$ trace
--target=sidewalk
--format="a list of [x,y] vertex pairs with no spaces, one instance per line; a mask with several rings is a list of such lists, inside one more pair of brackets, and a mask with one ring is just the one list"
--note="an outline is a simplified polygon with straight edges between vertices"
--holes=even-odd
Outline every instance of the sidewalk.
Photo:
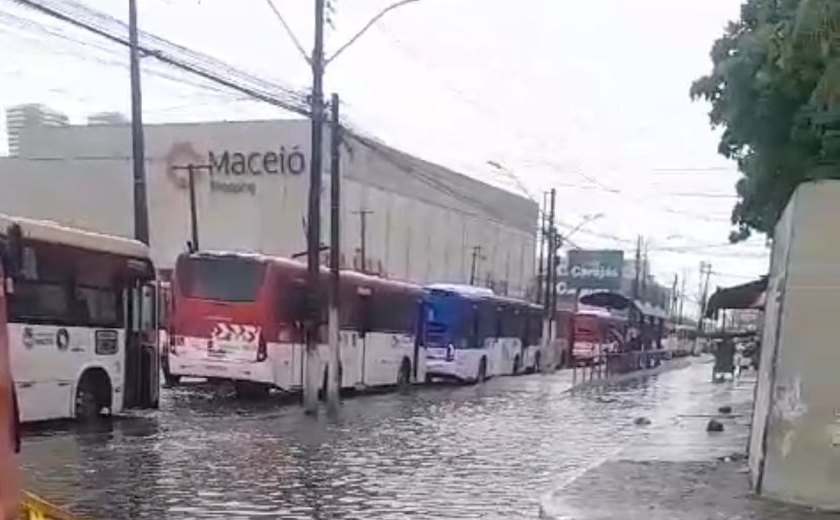
[[[660,376],[686,378],[686,398],[656,406],[647,417],[652,423],[639,427],[638,439],[609,460],[585,472],[572,481],[561,485],[542,499],[540,518],[553,520],[733,520],[837,520],[838,516],[783,505],[756,498],[750,493],[746,458],[755,374],[750,372],[733,383],[711,383],[711,364],[696,363],[684,369]],[[706,433],[706,423],[714,415],[725,425],[725,431],[718,433]],[[730,415],[718,414],[718,408],[725,405],[733,407]]]

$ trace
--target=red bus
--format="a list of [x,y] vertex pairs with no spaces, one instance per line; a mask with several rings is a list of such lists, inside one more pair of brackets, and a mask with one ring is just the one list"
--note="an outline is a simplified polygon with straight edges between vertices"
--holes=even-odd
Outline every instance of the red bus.
[[623,337],[626,319],[612,314],[605,310],[595,309],[591,310],[579,310],[572,319],[572,361],[578,365],[589,365],[602,362],[602,355],[617,351]]
[[[171,383],[182,377],[197,377],[215,381],[233,381],[239,394],[265,394],[271,387],[291,392],[301,388],[304,375],[304,324],[307,298],[306,265],[289,259],[242,253],[201,252],[181,254],[177,260],[172,285],[172,307],[166,365]],[[340,368],[343,388],[362,388],[424,381],[425,365],[416,336],[423,292],[419,286],[374,277],[355,272],[343,271],[340,280]],[[318,360],[325,377],[328,357],[325,308],[319,334]],[[321,292],[326,295],[328,271],[321,269]]]

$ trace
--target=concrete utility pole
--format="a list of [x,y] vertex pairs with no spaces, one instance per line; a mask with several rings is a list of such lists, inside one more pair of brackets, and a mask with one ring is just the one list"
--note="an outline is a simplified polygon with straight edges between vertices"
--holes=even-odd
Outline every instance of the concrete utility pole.
[[353,214],[359,215],[360,221],[360,251],[361,267],[360,271],[363,273],[367,273],[367,250],[366,246],[367,226],[367,216],[374,213],[375,211],[362,208],[357,211],[354,211]]
[[319,333],[321,317],[320,250],[320,209],[324,107],[323,100],[324,51],[323,46],[324,20],[324,0],[315,0],[314,46],[310,61],[313,78],[311,97],[311,144],[310,181],[308,201],[307,234],[307,281],[309,298],[305,356],[305,378],[303,391],[304,411],[308,414],[318,414],[318,388],[321,377],[321,365],[318,353]]
[[485,258],[481,253],[483,248],[479,245],[471,247],[472,253],[471,258],[470,281],[469,280],[470,285],[475,285],[477,281],[477,268],[478,260]]
[[327,392],[327,405],[330,412],[336,412],[340,404],[341,372],[339,296],[340,296],[340,164],[341,127],[339,120],[339,98],[338,94],[333,94],[331,102],[331,138],[330,147],[331,157],[330,170],[331,180],[330,199],[331,203],[330,224],[330,293],[328,319],[329,341],[330,353]]
[[709,282],[712,271],[712,266],[710,263],[703,261],[700,265],[700,273],[702,288],[700,307],[700,317],[698,321],[698,325],[701,332],[703,329],[702,322],[707,310],[708,298]]
[[195,175],[198,170],[204,170],[211,171],[211,165],[197,165],[191,163],[185,166],[176,165],[171,167],[175,171],[188,171],[188,186],[190,213],[191,237],[190,248],[190,252],[200,251],[198,218],[197,209],[195,185]]
[[545,274],[544,265],[547,254],[546,248],[547,236],[547,219],[546,215],[548,203],[547,198],[549,193],[543,192],[543,202],[540,213],[539,242],[538,257],[537,280],[537,286],[535,300],[538,303],[542,302],[543,286],[545,282]]
[[641,265],[642,260],[641,259],[642,239],[641,235],[638,235],[635,253],[634,266],[635,275],[632,288],[632,296],[634,300],[638,299],[640,295]]
[[134,226],[134,234],[136,239],[148,245],[149,241],[149,222],[146,190],[145,167],[145,151],[142,112],[142,100],[140,70],[138,46],[138,28],[136,0],[129,0],[129,40],[130,62],[131,115],[132,143]]
[[557,267],[556,254],[557,246],[556,242],[557,238],[557,233],[555,225],[556,195],[556,190],[552,188],[549,195],[547,226],[547,240],[545,284],[544,297],[544,314],[542,332],[543,351],[548,352],[553,342],[553,336],[554,308],[556,305],[556,271]]
[[679,279],[678,274],[674,273],[674,277],[671,291],[670,306],[670,317],[672,321],[675,321],[677,311],[678,293],[677,294]]
[[681,286],[679,297],[678,310],[678,319],[677,323],[681,325],[684,319],[684,305],[686,293],[687,272],[685,270],[682,277]]

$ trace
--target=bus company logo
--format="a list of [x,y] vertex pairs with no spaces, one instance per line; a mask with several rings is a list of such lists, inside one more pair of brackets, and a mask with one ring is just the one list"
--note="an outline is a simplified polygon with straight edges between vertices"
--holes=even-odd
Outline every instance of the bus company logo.
[[[191,164],[196,165],[202,164],[202,157],[189,142],[175,142],[165,157],[166,167],[166,174],[169,180],[179,189],[187,189],[189,184],[188,175],[188,170],[184,167]],[[202,169],[197,169],[196,174],[200,173]]]
[[56,333],[55,342],[58,350],[62,351],[66,351],[69,346],[70,340],[69,336],[69,332],[64,328],[60,328]]

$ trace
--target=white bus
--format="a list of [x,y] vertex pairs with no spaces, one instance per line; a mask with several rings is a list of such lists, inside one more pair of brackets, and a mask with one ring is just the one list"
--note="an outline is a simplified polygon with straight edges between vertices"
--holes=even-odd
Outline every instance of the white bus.
[[[251,254],[215,252],[183,253],[177,260],[172,287],[173,310],[168,327],[170,336],[165,365],[168,382],[175,385],[181,377],[196,377],[219,382],[233,382],[238,394],[245,396],[265,395],[272,388],[295,392],[302,387],[304,363],[304,322],[307,317],[306,265],[289,259]],[[421,287],[406,283],[378,278],[355,272],[342,271],[340,279],[340,366],[342,387],[360,389],[390,385],[402,386],[424,379],[425,358],[419,354],[416,333],[422,295]],[[328,351],[326,337],[326,315],[324,311],[318,350],[320,370],[326,383]],[[326,294],[327,272],[322,269],[323,294]]]
[[5,271],[4,283],[7,296],[7,326],[11,367],[22,422],[72,418],[87,420],[106,414],[116,414],[127,408],[151,408],[157,406],[159,393],[159,361],[154,306],[154,269],[146,246],[137,241],[69,228],[55,223],[0,215],[0,244]]
[[539,371],[543,360],[541,341],[542,313],[541,307],[525,301],[496,296],[490,289],[446,284],[428,286],[423,309],[424,318],[422,335],[427,357],[426,367],[428,380],[439,379],[466,382],[482,382],[488,377]]

